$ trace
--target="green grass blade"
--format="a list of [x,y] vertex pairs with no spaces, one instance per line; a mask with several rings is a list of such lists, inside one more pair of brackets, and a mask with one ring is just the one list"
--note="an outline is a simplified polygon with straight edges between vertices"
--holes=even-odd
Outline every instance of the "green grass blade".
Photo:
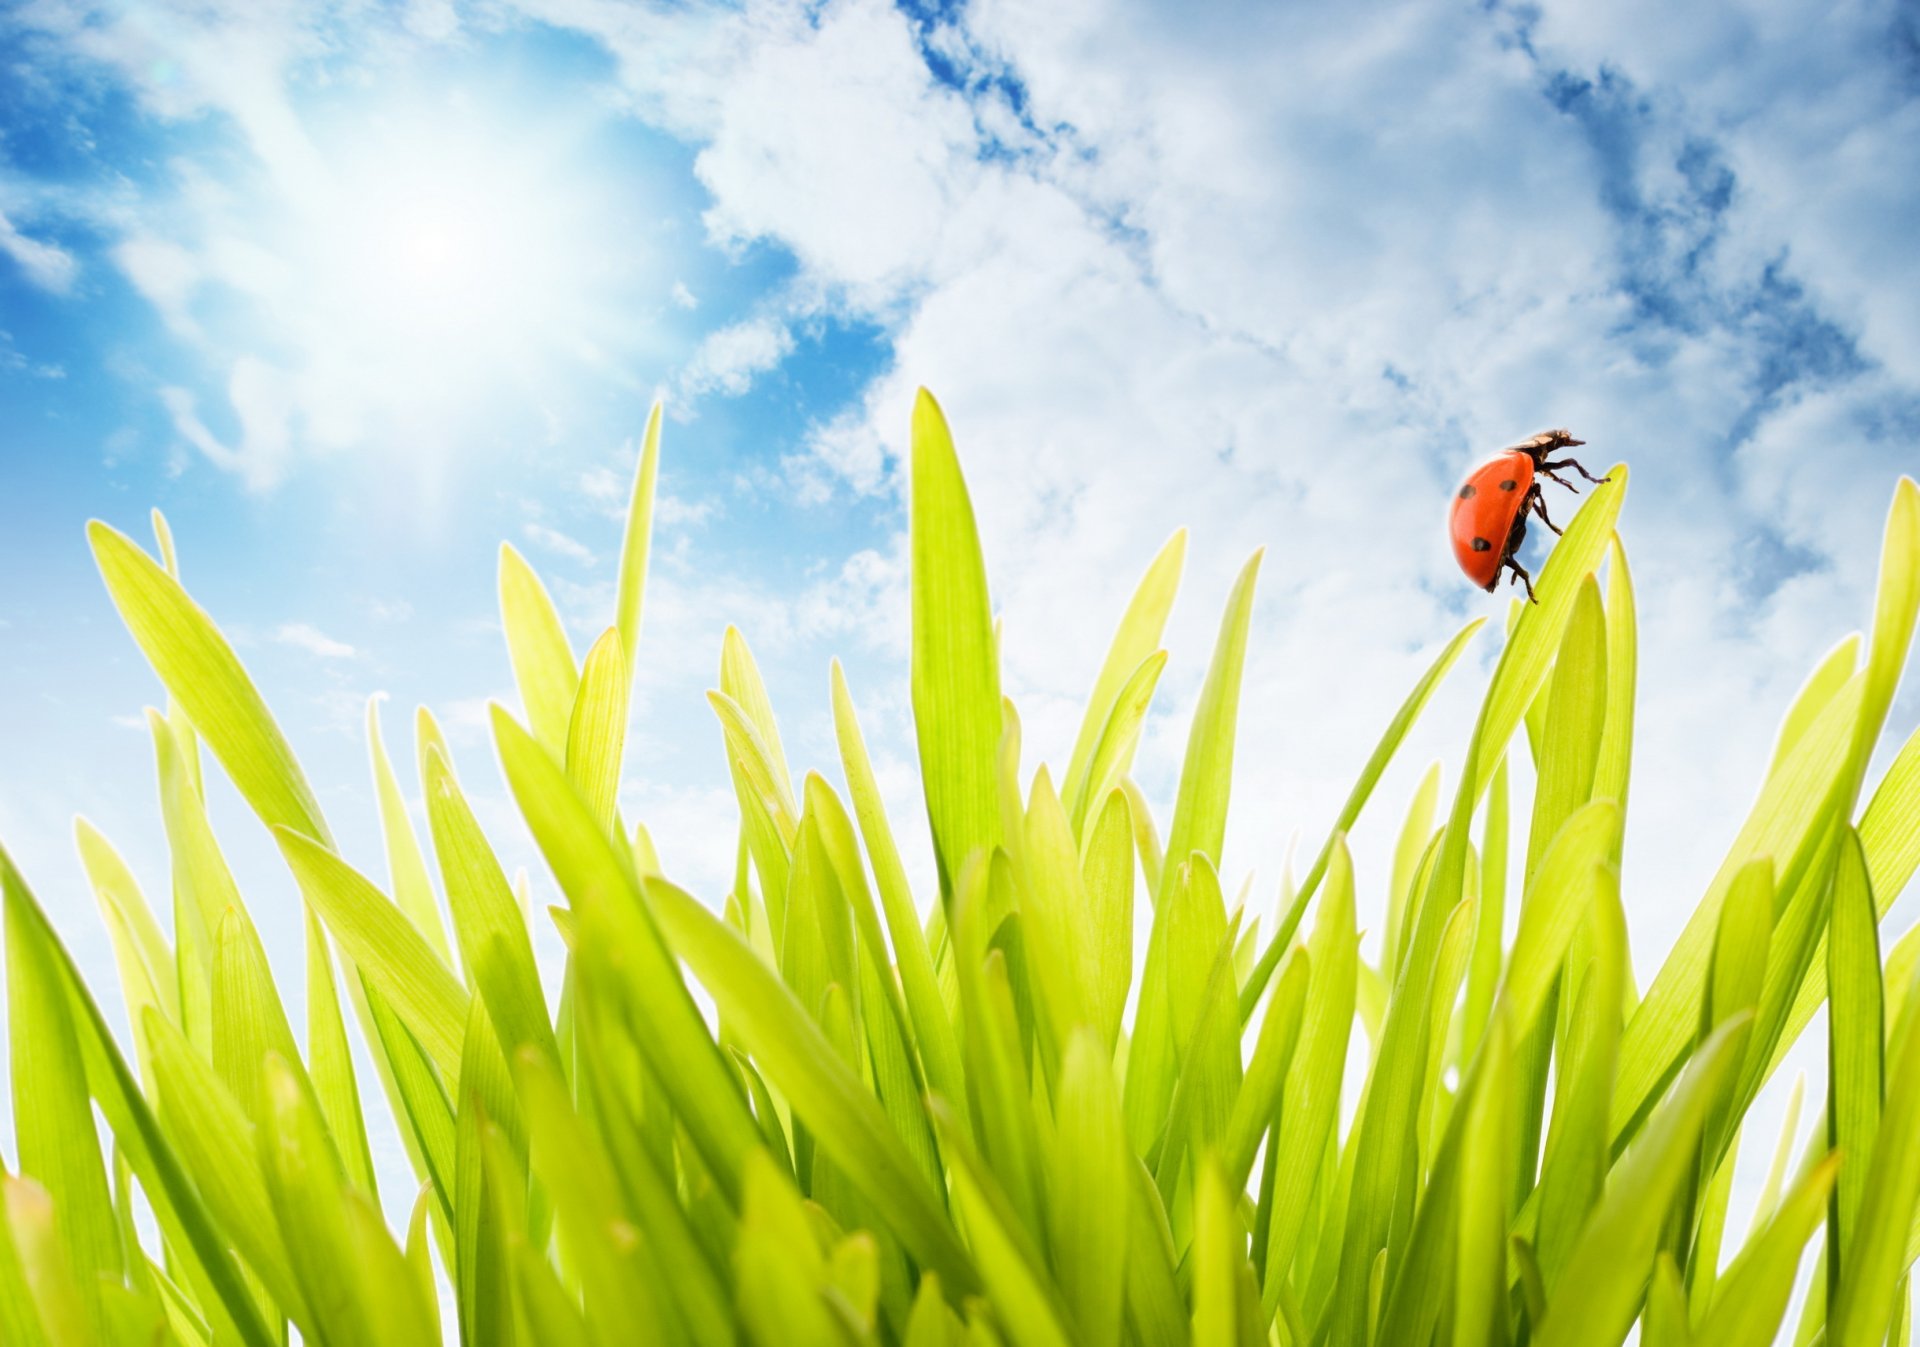
[[1835,1156],[1818,1164],[1802,1179],[1720,1279],[1713,1302],[1693,1338],[1698,1347],[1765,1347],[1776,1340],[1806,1243],[1820,1224],[1841,1159]]
[[1625,810],[1630,772],[1637,679],[1637,607],[1625,551],[1617,532],[1611,542],[1608,564],[1609,572],[1605,606],[1606,646],[1605,652],[1606,684],[1605,726],[1600,739],[1593,776],[1592,798],[1615,800]]
[[[1849,830],[1842,847],[1833,887],[1827,956],[1829,984],[1832,988],[1828,1017],[1829,1051],[1828,1141],[1830,1149],[1850,1158],[1872,1155],[1882,1107],[1885,1043],[1881,965],[1874,900],[1858,835]],[[1870,1171],[1864,1163],[1844,1164],[1836,1180],[1827,1233],[1829,1293],[1846,1278],[1846,1253],[1853,1248]]]
[[570,722],[578,688],[579,671],[562,622],[544,586],[525,559],[509,544],[501,545],[498,584],[502,625],[516,682],[530,727],[539,743],[556,761],[565,762]]
[[[1155,657],[1180,580],[1187,546],[1187,530],[1179,528],[1160,548],[1138,584],[1121,619],[1092,690],[1062,782],[1061,796],[1078,828],[1102,794],[1100,773],[1092,770],[1099,746],[1109,737],[1108,728],[1127,699],[1122,690],[1138,681],[1142,667]],[[1125,773],[1124,760],[1118,770]]]
[[1791,753],[1824,710],[1858,671],[1863,639],[1859,633],[1852,633],[1838,643],[1809,676],[1782,723],[1768,771],[1769,777],[1779,771]]
[[630,678],[618,630],[609,628],[590,650],[582,670],[568,729],[566,760],[567,770],[602,827],[616,832],[618,787],[625,741]]
[[337,1144],[349,1180],[369,1197],[377,1196],[376,1181],[353,1062],[340,1007],[332,960],[324,928],[310,906],[305,909],[306,955],[307,1040],[313,1088],[328,1129]]
[[851,1074],[809,1016],[739,936],[688,895],[665,881],[647,882],[652,907],[669,942],[714,997],[732,1029],[809,1126],[822,1149],[831,1155],[919,1261],[940,1274],[944,1283],[961,1295],[977,1285],[970,1259],[954,1237],[939,1196],[929,1190],[875,1100]]
[[943,412],[924,388],[917,394],[912,421],[910,524],[912,623],[911,685],[917,740],[942,899],[949,902],[962,865],[975,850],[996,846],[1002,838],[995,769],[1002,715],[997,651],[984,568],[973,511]]
[[[451,966],[451,950],[434,895],[425,860],[399,782],[381,733],[378,711],[382,693],[368,699],[366,728],[393,897],[443,962]],[[423,707],[417,719],[425,726],[432,722]],[[427,734],[419,735],[423,759],[427,746]]]
[[657,399],[651,407],[643,435],[641,452],[631,493],[623,538],[616,594],[616,624],[624,654],[624,664],[630,674],[637,670],[644,591],[647,576],[659,461],[663,406]]
[[323,918],[352,963],[367,976],[450,1082],[458,1079],[469,996],[437,958],[407,917],[380,891],[320,841],[282,827],[275,832],[283,853],[305,896]]
[[1691,1164],[1710,1105],[1744,1046],[1749,1020],[1738,1019],[1721,1027],[1693,1058],[1684,1075],[1650,1119],[1637,1142],[1616,1167],[1604,1196],[1573,1250],[1533,1342],[1536,1347],[1578,1347],[1620,1343],[1634,1317],[1650,1278],[1661,1227]]
[[1096,742],[1085,780],[1076,784],[1080,792],[1069,808],[1076,835],[1083,835],[1091,808],[1129,771],[1151,700],[1168,659],[1166,651],[1156,651],[1142,660],[1115,697],[1111,712]]
[[331,840],[318,805],[286,741],[227,640],[173,578],[125,536],[96,519],[87,528],[95,559],[118,611],[147,659],[253,809],[268,826],[288,826],[324,841]]
[[1063,1064],[1051,1158],[1047,1232],[1049,1253],[1077,1342],[1118,1343],[1124,1314],[1132,1157],[1127,1145],[1118,1092],[1104,1045],[1092,1030],[1081,1029],[1068,1043]]
[[1244,1188],[1260,1141],[1278,1113],[1281,1096],[1298,1046],[1310,980],[1310,957],[1305,949],[1299,949],[1283,968],[1266,1011],[1241,1087],[1235,1092],[1221,1147],[1222,1169],[1228,1185],[1236,1190]]

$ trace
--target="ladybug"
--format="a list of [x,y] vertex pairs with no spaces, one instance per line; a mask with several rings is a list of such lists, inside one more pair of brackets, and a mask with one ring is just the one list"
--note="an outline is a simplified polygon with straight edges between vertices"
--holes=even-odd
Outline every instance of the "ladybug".
[[1525,537],[1528,511],[1533,511],[1556,534],[1562,532],[1548,517],[1538,476],[1543,475],[1574,491],[1579,488],[1557,475],[1556,469],[1571,468],[1592,484],[1611,480],[1593,477],[1581,464],[1570,458],[1548,461],[1551,452],[1584,444],[1565,429],[1543,431],[1530,439],[1499,451],[1469,474],[1452,501],[1449,526],[1455,556],[1467,576],[1490,593],[1494,591],[1503,568],[1525,585],[1529,600],[1535,602],[1529,573],[1515,558]]

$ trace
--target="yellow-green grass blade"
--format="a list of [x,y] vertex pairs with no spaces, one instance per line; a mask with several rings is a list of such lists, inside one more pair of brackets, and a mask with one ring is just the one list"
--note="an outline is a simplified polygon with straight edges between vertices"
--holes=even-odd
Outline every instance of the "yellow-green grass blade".
[[442,1339],[431,1284],[424,1287],[403,1252],[397,1247],[377,1208],[359,1193],[347,1191],[342,1198],[349,1245],[366,1305],[366,1318],[381,1326],[381,1337],[394,1342],[429,1343]]
[[1279,1110],[1281,1097],[1300,1039],[1310,978],[1310,957],[1303,947],[1288,961],[1274,987],[1241,1087],[1235,1092],[1220,1151],[1222,1172],[1228,1185],[1236,1191],[1245,1187],[1262,1136],[1267,1132]]
[[1509,839],[1509,794],[1507,764],[1503,757],[1491,780],[1484,815],[1477,889],[1476,926],[1461,1012],[1460,1055],[1464,1066],[1485,1034],[1504,960],[1504,939]]
[[[108,839],[83,818],[75,820],[76,843],[89,881],[95,893],[112,942],[129,1020],[137,1020],[144,1007],[153,1006],[176,1023],[181,1022],[178,974],[173,953],[134,877]],[[151,1074],[142,1062],[142,1078],[150,1082]]]
[[277,828],[276,839],[305,896],[322,917],[352,963],[372,983],[450,1082],[458,1080],[469,995],[440,962],[407,917],[379,890],[321,842],[288,828]]
[[[185,711],[170,694],[163,719],[168,722],[182,749],[184,767],[192,790],[198,795],[203,794],[204,786],[198,748],[198,738]],[[151,511],[151,518],[164,569],[178,582],[182,578],[170,528],[161,512],[157,508]]]
[[1719,1279],[1712,1304],[1692,1338],[1697,1347],[1764,1347],[1776,1341],[1807,1241],[1819,1225],[1843,1157],[1833,1156],[1821,1162],[1805,1175]]
[[308,1322],[300,1289],[281,1238],[259,1162],[255,1126],[216,1073],[167,1022],[150,1011],[141,1022],[156,1072],[159,1119],[226,1239],[241,1255],[267,1295],[272,1314]]
[[781,1347],[788,1343],[825,1347],[846,1341],[826,1298],[828,1267],[816,1230],[799,1193],[794,1190],[787,1176],[761,1151],[747,1157],[746,1196],[736,1254],[738,1319],[750,1342],[762,1347]]
[[1558,977],[1575,930],[1591,909],[1609,875],[1611,854],[1618,837],[1621,820],[1619,806],[1611,800],[1597,800],[1583,806],[1568,819],[1545,854],[1521,915],[1500,996],[1511,1016],[1515,1035],[1524,1035],[1530,1028]]
[[1493,1023],[1481,1052],[1477,1086],[1467,1098],[1460,1147],[1454,1259],[1453,1342],[1498,1347],[1507,1341],[1509,1322],[1506,1265],[1506,1240],[1519,1137],[1512,1074],[1512,1048],[1504,1017]]
[[972,507],[944,415],[930,393],[919,390],[912,415],[909,515],[912,623],[911,685],[918,749],[942,900],[950,903],[961,868],[972,853],[998,845],[1002,839],[995,761],[1003,726],[998,661],[984,566]]
[[[27,1268],[16,1245],[13,1229],[16,1221],[30,1223],[42,1219],[39,1209],[44,1204],[45,1219],[51,1221],[52,1204],[42,1188],[30,1181],[14,1178],[0,1166],[0,1339],[13,1347],[53,1347],[42,1319]],[[88,1331],[85,1317],[75,1304],[72,1317],[76,1337]]]
[[1187,546],[1187,531],[1182,527],[1163,544],[1139,582],[1120,621],[1090,695],[1062,783],[1061,795],[1078,828],[1101,793],[1098,774],[1090,770],[1123,697],[1123,689],[1137,680],[1142,666],[1154,657],[1179,585]]
[[1299,1039],[1282,1097],[1277,1132],[1266,1166],[1275,1174],[1270,1192],[1262,1307],[1270,1317],[1287,1282],[1306,1222],[1319,1168],[1312,1159],[1323,1154],[1334,1137],[1344,1071],[1353,1025],[1358,967],[1358,937],[1355,927],[1355,895],[1351,860],[1343,837],[1337,836],[1323,898],[1306,948],[1312,971]]
[[1864,639],[1858,632],[1848,635],[1835,646],[1808,677],[1780,727],[1768,771],[1769,776],[1779,771],[1793,750],[1826,707],[1858,671]]
[[934,964],[882,802],[877,782],[841,666],[836,660],[831,667],[831,688],[836,736],[852,802],[863,836],[898,967],[900,985],[912,1027],[912,1036],[930,1089],[952,1098],[964,1098],[964,1079],[957,1039],[941,991]]
[[1052,1147],[1047,1223],[1048,1252],[1077,1341],[1088,1343],[1118,1343],[1124,1314],[1132,1156],[1128,1150],[1118,1094],[1105,1046],[1095,1032],[1084,1027],[1071,1037],[1064,1056]]
[[1023,949],[1037,996],[1054,1061],[1064,1054],[1065,1044],[1076,1028],[1093,1024],[1092,987],[1098,935],[1092,928],[1077,846],[1071,824],[1043,764],[1035,774],[1024,821],[1024,842],[1020,864]]
[[642,438],[641,451],[629,500],[616,589],[616,626],[623,648],[625,666],[630,675],[637,669],[644,594],[648,568],[659,461],[663,405],[656,399],[650,410]]
[[377,1195],[376,1181],[350,1048],[341,1012],[330,948],[321,921],[310,906],[305,908],[307,1033],[310,1073],[315,1095],[329,1132],[338,1146],[348,1179],[370,1198]]
[[1155,1176],[1171,1200],[1180,1162],[1185,1154],[1197,1159],[1220,1142],[1242,1077],[1231,957],[1238,931],[1227,919],[1217,875],[1204,854],[1196,853],[1185,869],[1188,877],[1168,897],[1166,985],[1174,1077],[1170,1096],[1166,1099]]
[[1586,920],[1588,961],[1573,972],[1569,1000],[1572,1013],[1535,1200],[1538,1213],[1534,1241],[1543,1278],[1549,1284],[1555,1281],[1593,1206],[1601,1197],[1610,1163],[1609,1106],[1622,1025],[1621,1006],[1628,960],[1627,935],[1617,878],[1608,867],[1595,867],[1599,877]]
[[1885,528],[1872,631],[1865,671],[1866,685],[1851,747],[1848,775],[1852,794],[1857,795],[1890,710],[1920,616],[1920,484],[1904,476],[1897,484]]
[[1084,781],[1076,784],[1081,792],[1070,807],[1075,834],[1083,836],[1090,806],[1111,790],[1130,768],[1149,705],[1168,658],[1166,651],[1156,651],[1144,659],[1120,690],[1098,740]]
[[791,821],[797,814],[790,774],[770,700],[757,665],[742,632],[730,625],[723,635],[719,692],[740,711],[740,721],[727,721],[731,733],[738,732],[756,749],[756,784],[770,803],[776,816]]
[[634,872],[629,848],[615,846],[559,766],[508,714],[495,706],[492,719],[496,743],[510,787],[530,830],[582,927],[576,958],[584,951],[583,969],[603,988],[615,990],[647,1030],[637,1040],[655,1077],[671,1094],[682,1121],[728,1200],[737,1203],[741,1194],[740,1169],[746,1153],[759,1143],[759,1128],[745,1104],[736,1079],[692,999],[657,924],[660,917]]
[[509,544],[501,544],[498,583],[502,623],[510,659],[529,726],[541,746],[559,762],[565,761],[569,728],[580,674],[563,624],[544,585],[520,553]]
[[49,1238],[54,1248],[40,1258],[58,1260],[73,1276],[77,1315],[87,1335],[104,1340],[107,1314],[99,1291],[101,1280],[118,1283],[124,1266],[118,1226],[94,1124],[84,1066],[68,1003],[42,944],[34,938],[24,907],[9,891],[5,914],[8,1023],[14,1133],[22,1172],[39,1184],[59,1214]]
[[955,1238],[939,1195],[929,1190],[879,1106],[787,990],[736,933],[688,895],[664,880],[646,882],[650,904],[668,941],[713,996],[732,1029],[810,1129],[821,1148],[831,1156],[921,1264],[936,1271],[955,1294],[965,1294],[978,1285],[971,1260]]
[[1238,1268],[1243,1260],[1244,1234],[1239,1225],[1230,1186],[1211,1154],[1198,1165],[1195,1198],[1192,1291],[1192,1341],[1198,1347],[1208,1344],[1232,1344],[1241,1339],[1238,1317]]
[[1439,788],[1440,763],[1434,762],[1423,776],[1411,801],[1393,853],[1387,917],[1382,943],[1382,967],[1390,972],[1397,968],[1404,949],[1405,919],[1415,878],[1437,839],[1432,824]]
[[9,1246],[0,1259],[16,1266],[22,1295],[11,1315],[25,1321],[19,1341],[51,1343],[64,1347],[107,1347],[109,1331],[101,1288],[77,1272],[72,1261],[70,1240],[65,1237],[63,1214],[46,1189],[31,1179],[0,1175],[0,1205],[5,1227],[0,1240]]
[[1336,846],[1351,829],[1399,747],[1440,684],[1485,621],[1484,617],[1467,624],[1453,637],[1419,679],[1384,732],[1346,800],[1326,841],[1241,990],[1241,1017],[1247,1021],[1304,916],[1305,910],[1326,874]]
[[0,846],[0,895],[4,895],[9,948],[31,949],[31,957],[65,999],[88,1086],[147,1198],[164,1237],[185,1269],[210,1290],[203,1310],[247,1347],[271,1347],[277,1340],[259,1315],[223,1236],[125,1061],[101,1013],[5,849]]
[[1597,582],[1590,575],[1581,583],[1553,671],[1549,695],[1549,712],[1543,733],[1524,879],[1529,885],[1544,855],[1568,817],[1593,796],[1593,784],[1607,708],[1607,636],[1604,609]]
[[[1828,1016],[1829,1044],[1828,1145],[1842,1156],[1860,1158],[1872,1155],[1881,1114],[1886,1045],[1881,964],[1874,900],[1858,835],[1850,829],[1842,842],[1831,898],[1827,960],[1831,992]],[[1844,1164],[1836,1180],[1827,1229],[1829,1296],[1847,1276],[1846,1256],[1853,1247],[1869,1175],[1867,1164]]]
[[174,900],[175,966],[182,1029],[203,1052],[211,1052],[211,1013],[212,939],[222,914],[230,907],[242,905],[240,895],[207,819],[205,804],[189,770],[181,736],[167,720],[150,711],[148,721],[155,748],[163,821],[169,847]]
[[1648,1287],[1646,1309],[1641,1321],[1641,1341],[1644,1347],[1690,1347],[1693,1342],[1686,1291],[1676,1261],[1670,1251],[1662,1250],[1656,1260],[1654,1271]]
[[455,1132],[453,1107],[433,1061],[396,1012],[376,992],[366,997],[369,1038],[378,1058],[388,1063],[387,1085],[395,1117],[409,1141],[408,1150],[418,1177],[429,1185],[443,1216],[451,1220],[455,1177]]
[[1123,789],[1110,790],[1086,841],[1082,864],[1082,883],[1087,903],[1086,928],[1089,933],[1087,998],[1092,1019],[1110,1053],[1118,1040],[1133,973],[1133,926],[1135,869],[1129,799]]
[[[526,921],[505,874],[446,758],[434,747],[425,754],[424,774],[429,820],[466,976],[485,1002],[507,1053],[529,1043],[558,1060],[558,1053]],[[591,658],[581,700],[594,676]]]
[[[393,765],[384,743],[378,718],[381,693],[368,699],[366,729],[391,887],[396,902],[444,963],[451,965],[451,950],[438,908],[425,860]],[[426,753],[428,734],[418,734],[423,762]],[[423,707],[416,719],[425,726],[433,722]]]
[[[1616,1143],[1628,1134],[1697,1034],[1720,909],[1736,875],[1751,859],[1794,857],[1802,853],[1840,774],[1860,706],[1863,681],[1857,674],[1813,721],[1776,773],[1768,778],[1746,822],[1702,900],[1629,1021],[1623,1038],[1612,1120]],[[1778,891],[1788,890],[1784,868]]]
[[1637,680],[1637,606],[1624,547],[1617,532],[1610,543],[1605,611],[1606,645],[1604,662],[1606,670],[1606,709],[1593,777],[1592,798],[1611,799],[1626,809],[1630,773]]
[[[481,1000],[474,999],[466,1022],[456,1099],[454,1275],[462,1342],[477,1347],[510,1347],[512,1340],[511,1272],[507,1251],[509,1234],[525,1234],[525,1161],[516,1155],[504,1167],[488,1161],[492,1135],[519,1115],[507,1065]],[[524,1154],[524,1140],[513,1149]]]
[[226,638],[173,578],[124,535],[96,519],[87,528],[95,559],[118,611],[146,658],[253,809],[270,826],[288,826],[324,841],[330,840],[320,809],[286,741]]
[[256,1139],[266,1188],[293,1275],[299,1282],[306,1312],[301,1324],[303,1339],[330,1347],[375,1340],[378,1321],[370,1319],[366,1295],[359,1276],[354,1233],[348,1224],[344,1178],[328,1129],[314,1107],[307,1085],[277,1052],[268,1053],[258,1079],[262,1090]]
[[617,833],[617,797],[625,740],[630,680],[619,632],[611,627],[595,642],[584,663],[569,723],[565,763],[567,771],[602,828]]
[[1605,1194],[1575,1246],[1533,1341],[1537,1347],[1573,1347],[1619,1343],[1633,1320],[1651,1274],[1662,1224],[1690,1166],[1710,1105],[1743,1048],[1750,1021],[1743,1016],[1724,1025],[1696,1053],[1678,1083],[1650,1117],[1638,1140],[1614,1169]]
[[1885,1096],[1871,1154],[1866,1157],[1864,1190],[1854,1236],[1841,1255],[1843,1275],[1830,1298],[1827,1339],[1837,1347],[1880,1342],[1892,1320],[1895,1297],[1909,1264],[1906,1254],[1920,1193],[1920,1148],[1912,1141],[1920,1127],[1920,1001],[1910,984],[1886,1058]]

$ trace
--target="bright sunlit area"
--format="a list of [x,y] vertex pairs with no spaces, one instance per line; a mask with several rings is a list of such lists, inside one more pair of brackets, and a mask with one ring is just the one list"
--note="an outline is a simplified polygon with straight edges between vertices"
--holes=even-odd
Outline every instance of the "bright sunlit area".
[[1912,674],[1920,566],[1920,26],[1911,3],[1219,0],[444,0],[278,5],[236,0],[24,0],[0,7],[0,1333],[4,1347],[612,1347],[1616,1347],[1906,1347],[1920,1234],[1920,680]]

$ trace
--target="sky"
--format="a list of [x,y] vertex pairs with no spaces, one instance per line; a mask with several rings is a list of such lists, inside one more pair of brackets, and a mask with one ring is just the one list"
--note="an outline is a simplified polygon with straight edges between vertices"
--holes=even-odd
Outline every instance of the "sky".
[[[1458,574],[1443,532],[1452,487],[1487,452],[1549,426],[1572,427],[1590,466],[1632,465],[1622,529],[1640,599],[1641,684],[1623,892],[1643,986],[1700,895],[1752,800],[1782,712],[1821,654],[1868,621],[1880,530],[1895,482],[1920,456],[1920,8],[1902,3],[1618,3],[1151,4],[1112,0],[658,4],[587,0],[313,4],[18,1],[0,20],[0,833],[111,1004],[112,956],[72,847],[75,814],[103,828],[156,900],[168,873],[141,710],[162,692],[112,612],[83,540],[93,516],[147,540],[152,507],[173,525],[188,588],[230,634],[298,752],[350,860],[383,875],[363,724],[375,693],[397,758],[411,757],[411,709],[432,706],[502,851],[544,880],[501,787],[483,721],[490,698],[516,705],[494,602],[497,547],[507,540],[540,569],[581,651],[610,622],[623,504],[648,406],[666,404],[656,542],[621,805],[652,828],[668,871],[716,901],[731,875],[735,813],[706,689],[731,621],[760,658],[794,766],[840,779],[828,712],[828,659],[842,657],[900,823],[919,818],[906,678],[905,445],[914,388],[943,401],[973,494],[1029,767],[1064,763],[1086,693],[1135,578],[1175,528],[1193,530],[1167,670],[1137,768],[1150,799],[1170,803],[1188,720],[1232,574],[1263,547],[1224,869],[1270,908],[1290,838],[1311,855],[1405,690],[1462,623],[1506,610]],[[1448,792],[1498,641],[1485,632],[1447,685],[1354,835],[1363,921],[1378,929],[1397,820],[1432,760]],[[298,896],[256,822],[217,784],[214,812],[276,966],[298,984]],[[1888,725],[1894,747],[1920,722],[1910,679]]]

